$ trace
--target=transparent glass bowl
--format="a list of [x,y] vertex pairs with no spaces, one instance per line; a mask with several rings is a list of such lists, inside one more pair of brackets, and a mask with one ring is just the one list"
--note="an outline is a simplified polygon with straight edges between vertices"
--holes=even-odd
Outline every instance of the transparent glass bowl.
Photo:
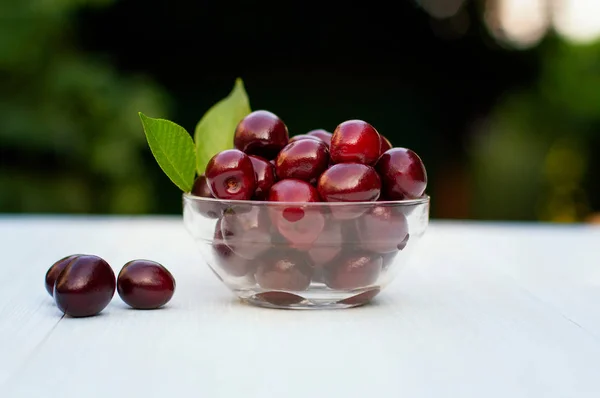
[[428,227],[430,197],[403,201],[347,203],[293,203],[250,201],[226,201],[183,194],[183,215],[185,227],[197,243],[204,260],[222,282],[243,301],[262,307],[306,309],[355,307],[367,303],[389,284],[404,265]]

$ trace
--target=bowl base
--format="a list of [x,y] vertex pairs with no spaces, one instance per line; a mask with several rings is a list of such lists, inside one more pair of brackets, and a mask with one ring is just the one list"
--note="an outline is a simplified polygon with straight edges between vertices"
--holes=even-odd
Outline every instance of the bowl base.
[[304,292],[266,291],[238,290],[234,291],[243,302],[256,306],[275,309],[302,309],[307,310],[330,309],[340,309],[351,308],[366,305],[380,292],[380,287],[370,287],[364,289],[345,292],[311,290]]

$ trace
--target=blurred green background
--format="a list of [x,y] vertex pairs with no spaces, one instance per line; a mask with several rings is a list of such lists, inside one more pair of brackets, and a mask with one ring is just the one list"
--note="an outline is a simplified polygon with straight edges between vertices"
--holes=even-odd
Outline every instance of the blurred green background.
[[408,147],[420,154],[428,169],[433,218],[448,218],[568,222],[595,222],[600,211],[600,104],[600,1],[590,0],[418,0],[356,6],[303,2],[268,3],[199,1],[67,0],[20,0],[0,3],[0,213],[176,214],[181,212],[181,193],[163,174],[149,152],[137,112],[173,120],[192,132],[197,121],[212,104],[227,95],[238,75],[243,78],[253,109],[268,109],[283,118],[293,136],[318,127],[332,131],[339,122],[356,117],[370,122],[396,145]]

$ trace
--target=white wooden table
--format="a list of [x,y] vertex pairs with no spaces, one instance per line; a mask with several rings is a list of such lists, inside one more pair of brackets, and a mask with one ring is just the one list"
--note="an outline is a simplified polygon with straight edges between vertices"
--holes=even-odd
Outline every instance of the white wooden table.
[[[323,311],[292,311],[261,309],[239,303],[203,264],[192,240],[177,217],[139,218],[0,216],[0,398],[162,397],[386,397],[567,398],[600,397],[600,227],[433,222],[408,268],[369,306],[347,310]],[[165,264],[177,278],[177,290],[168,308],[155,311],[128,310],[117,295],[100,316],[81,319],[62,318],[43,286],[44,274],[53,261],[67,254],[82,252],[101,255],[118,271],[127,260],[146,257]]]

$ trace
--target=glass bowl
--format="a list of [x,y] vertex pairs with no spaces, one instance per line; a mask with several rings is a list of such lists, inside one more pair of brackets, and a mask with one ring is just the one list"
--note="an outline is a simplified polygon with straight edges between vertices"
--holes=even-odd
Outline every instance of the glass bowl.
[[416,200],[367,202],[334,202],[292,203],[257,201],[229,201],[195,196],[187,193],[183,195],[183,216],[185,226],[196,242],[205,261],[220,280],[243,301],[263,307],[299,309],[348,308],[366,304],[388,285],[407,262],[416,245],[428,227],[430,198],[426,195]]

